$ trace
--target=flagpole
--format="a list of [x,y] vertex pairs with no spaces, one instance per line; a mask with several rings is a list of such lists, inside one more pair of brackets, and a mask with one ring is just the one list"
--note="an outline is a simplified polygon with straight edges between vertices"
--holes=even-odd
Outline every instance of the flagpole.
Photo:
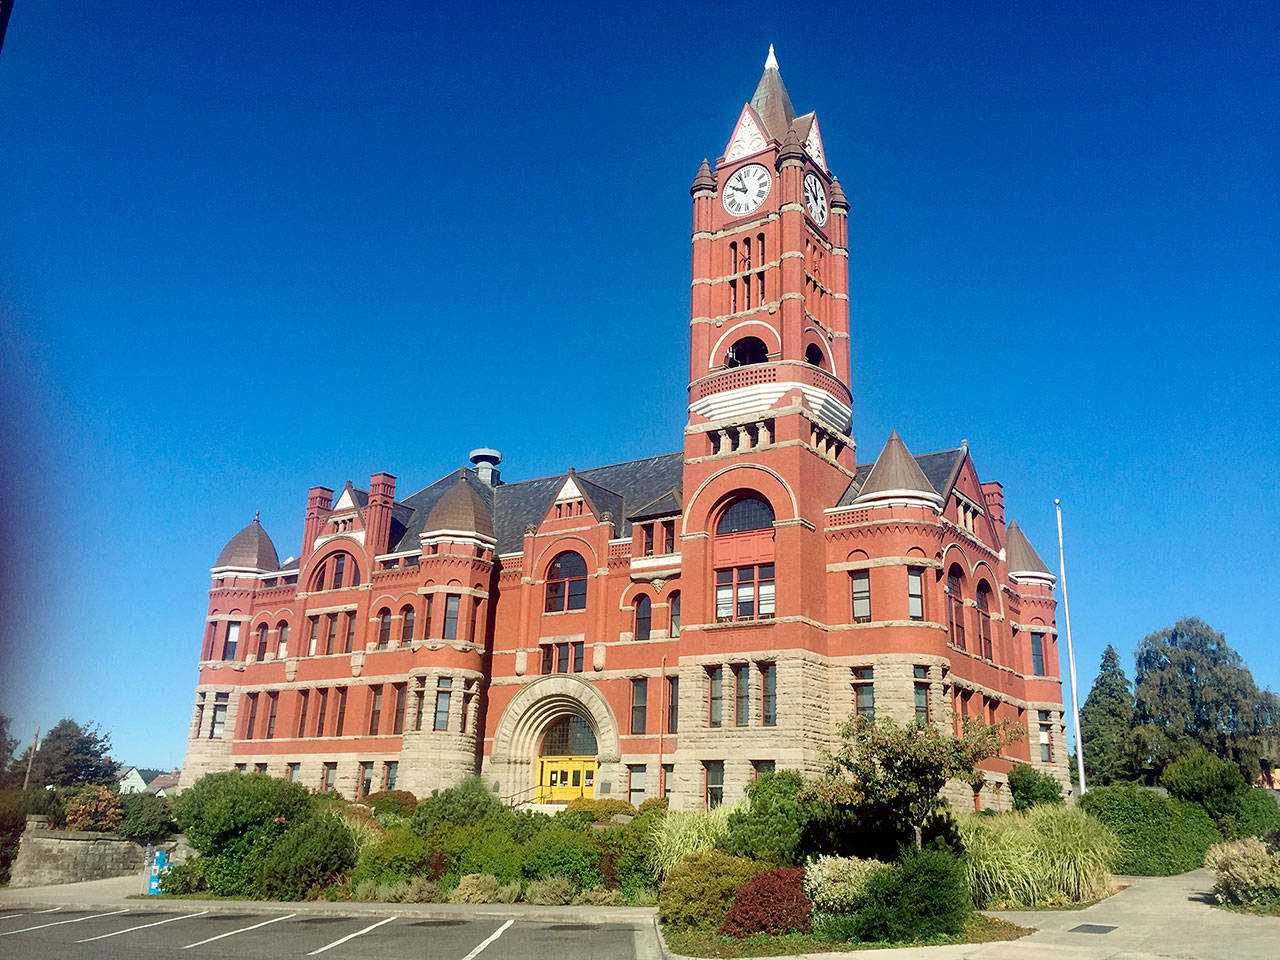
[[1062,587],[1064,612],[1073,713],[1073,729],[1077,749],[1076,753],[1077,767],[1081,794],[1088,792],[1083,762],[1083,745],[1080,732],[1077,678],[1072,638],[1063,543],[1062,522],[1062,513],[1059,499],[1055,497],[1054,502],[1056,511],[1059,547],[1060,573],[1060,582]]

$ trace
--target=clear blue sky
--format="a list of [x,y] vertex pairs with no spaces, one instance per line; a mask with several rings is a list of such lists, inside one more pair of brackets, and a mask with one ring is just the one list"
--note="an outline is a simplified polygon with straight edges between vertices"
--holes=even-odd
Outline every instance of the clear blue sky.
[[104,725],[125,762],[166,767],[182,761],[211,565],[225,541],[259,511],[283,558],[299,549],[306,488],[392,471],[407,494],[459,465],[477,445],[501,448],[508,480],[679,449],[685,400],[690,208],[687,190],[702,158],[720,154],[772,41],[796,108],[818,110],[829,161],[852,203],[854,433],[865,461],[896,427],[916,453],[969,441],[981,477],[1005,482],[1008,510],[1056,568],[1053,496],[1064,500],[1074,627],[1086,689],[1108,641],[1128,657],[1141,636],[1193,614],[1226,633],[1263,683],[1279,688],[1277,305],[1280,301],[1280,32],[1275,2],[1107,4],[653,5],[183,2],[115,5],[17,0],[0,61],[0,291],[5,553],[1,706],[24,737],[66,715]]

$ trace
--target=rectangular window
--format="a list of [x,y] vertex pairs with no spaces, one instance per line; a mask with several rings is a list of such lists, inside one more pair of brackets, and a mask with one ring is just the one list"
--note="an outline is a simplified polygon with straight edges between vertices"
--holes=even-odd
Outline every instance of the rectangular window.
[[335,730],[334,736],[340,737],[343,735],[348,689],[345,687],[337,688],[337,710]]
[[383,694],[383,689],[381,685],[376,685],[370,688],[372,692],[368,735],[375,735],[379,732]]
[[771,760],[753,760],[751,762],[753,773],[753,778],[757,779],[763,774],[771,773],[775,772],[775,761]]
[[1053,761],[1052,735],[1052,721],[1050,711],[1038,710],[1039,737],[1041,761],[1047,763]]
[[546,676],[554,671],[554,658],[555,654],[553,645],[548,644],[541,647],[541,673]]
[[233,661],[237,658],[238,643],[240,634],[241,626],[240,622],[228,622],[222,660],[229,661]]
[[280,660],[286,659],[287,655],[289,627],[287,623],[280,623],[278,630],[278,642],[276,658]]
[[674,764],[662,764],[662,796],[669,800],[674,780]]
[[717,666],[707,668],[708,684],[708,725],[712,728],[717,728],[721,726],[722,718],[722,668]]
[[678,733],[679,677],[667,677],[667,733]]
[[671,554],[675,552],[675,521],[664,521],[662,525],[663,535],[663,550],[664,554]]
[[456,639],[459,612],[460,596],[451,594],[446,597],[444,622],[443,627],[443,639]]
[[332,614],[328,616],[328,626],[326,640],[326,655],[332,655],[337,652],[337,641],[338,619],[336,614]]
[[642,527],[642,555],[646,557],[654,555],[654,529],[653,524],[644,524]]
[[1045,675],[1045,664],[1043,640],[1043,634],[1037,633],[1031,633],[1032,666],[1034,675],[1039,676]]
[[749,667],[745,664],[736,664],[731,667],[734,680],[735,704],[734,726],[742,727],[749,725],[749,706],[750,702],[749,687]]
[[285,779],[290,782],[295,782],[299,779],[300,765],[298,762],[291,762],[286,765],[286,772]]
[[772,618],[774,613],[774,564],[755,565],[716,571],[716,608],[717,622],[741,621]]
[[245,732],[245,739],[254,739],[254,730],[257,713],[259,693],[251,693],[247,695],[249,708]]
[[460,731],[464,733],[468,732],[470,721],[470,716],[474,695],[470,693],[464,693],[462,701],[462,705],[460,721]]
[[628,765],[628,800],[632,805],[637,807],[644,801],[646,792],[646,779],[647,769],[646,765]]
[[924,618],[923,579],[924,568],[916,567],[908,567],[908,609],[909,619],[921,622]]
[[226,716],[228,708],[227,699],[228,695],[224,693],[216,694],[213,710],[209,739],[220,739],[224,736]]
[[646,730],[647,696],[647,678],[633,678],[631,682],[631,733],[635,735],[644,734]]
[[724,767],[724,761],[704,761],[705,797],[704,804],[706,809],[713,809],[721,805],[723,801]]
[[322,737],[325,735],[325,726],[329,689],[320,689],[316,691],[317,697],[317,718],[316,723],[315,736]]
[[309,691],[303,690],[299,692],[299,707],[298,722],[296,736],[300,739],[306,735],[306,724],[309,702]]
[[853,623],[869,623],[871,619],[871,602],[869,570],[858,570],[851,573],[852,589],[852,613]]
[[567,643],[557,644],[557,659],[556,672],[561,673],[565,673],[569,672],[570,656],[570,645]]
[[277,692],[270,692],[268,696],[269,709],[266,733],[266,739],[273,739],[275,734],[275,729],[278,709],[279,695]]
[[395,708],[393,730],[393,734],[402,734],[404,730],[405,717],[407,706],[407,687],[405,683],[394,684]]
[[319,635],[319,617],[309,617],[310,628],[308,650],[308,656],[315,656],[317,651]]
[[336,780],[337,766],[336,762],[326,762],[323,766],[322,785],[321,792],[328,792],[334,790],[336,785]]
[[913,675],[915,679],[914,688],[914,710],[916,719],[927,722],[931,720],[930,693],[930,686],[928,682],[928,668],[924,666],[914,666]]
[[875,720],[875,701],[873,675],[873,667],[852,667],[854,698],[854,710],[856,716]]
[[398,761],[389,761],[384,763],[384,768],[382,782],[382,789],[389,791],[395,790],[398,777]]
[[762,712],[761,717],[763,726],[775,726],[777,722],[776,705],[776,690],[777,678],[776,663],[762,663],[759,668],[761,676],[762,688]]
[[572,644],[573,672],[582,672],[583,668],[584,654],[584,642],[579,641]]
[[[415,691],[415,716],[413,729],[416,731],[421,731],[425,697],[425,690],[419,689]],[[420,679],[419,683],[425,682]]]
[[446,677],[438,678],[433,730],[444,731],[448,729],[448,722],[452,682],[452,678]]
[[423,636],[425,640],[431,638],[431,627],[434,595],[429,593],[426,597],[424,615]]
[[254,772],[257,774],[261,774],[265,775],[267,772],[267,763],[255,763],[254,768]]
[[373,766],[373,761],[362,761],[359,766],[359,779],[357,791],[357,799],[365,797],[372,792]]

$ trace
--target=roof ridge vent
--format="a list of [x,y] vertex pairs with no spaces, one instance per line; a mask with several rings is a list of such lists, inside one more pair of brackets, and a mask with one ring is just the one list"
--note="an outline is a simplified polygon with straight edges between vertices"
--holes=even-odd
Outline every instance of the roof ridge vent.
[[471,451],[469,455],[470,462],[475,465],[478,479],[483,483],[491,487],[500,484],[500,473],[496,466],[502,462],[502,455],[498,450],[490,448],[478,448]]

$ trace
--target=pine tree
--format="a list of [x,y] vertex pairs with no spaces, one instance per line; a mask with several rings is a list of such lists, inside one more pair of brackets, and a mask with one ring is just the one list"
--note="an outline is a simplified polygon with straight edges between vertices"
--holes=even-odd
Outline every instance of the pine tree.
[[1136,752],[1133,728],[1134,720],[1135,698],[1114,647],[1108,644],[1104,652],[1097,677],[1080,712],[1080,732],[1084,747],[1084,764],[1089,786],[1099,786],[1133,779],[1137,774]]

